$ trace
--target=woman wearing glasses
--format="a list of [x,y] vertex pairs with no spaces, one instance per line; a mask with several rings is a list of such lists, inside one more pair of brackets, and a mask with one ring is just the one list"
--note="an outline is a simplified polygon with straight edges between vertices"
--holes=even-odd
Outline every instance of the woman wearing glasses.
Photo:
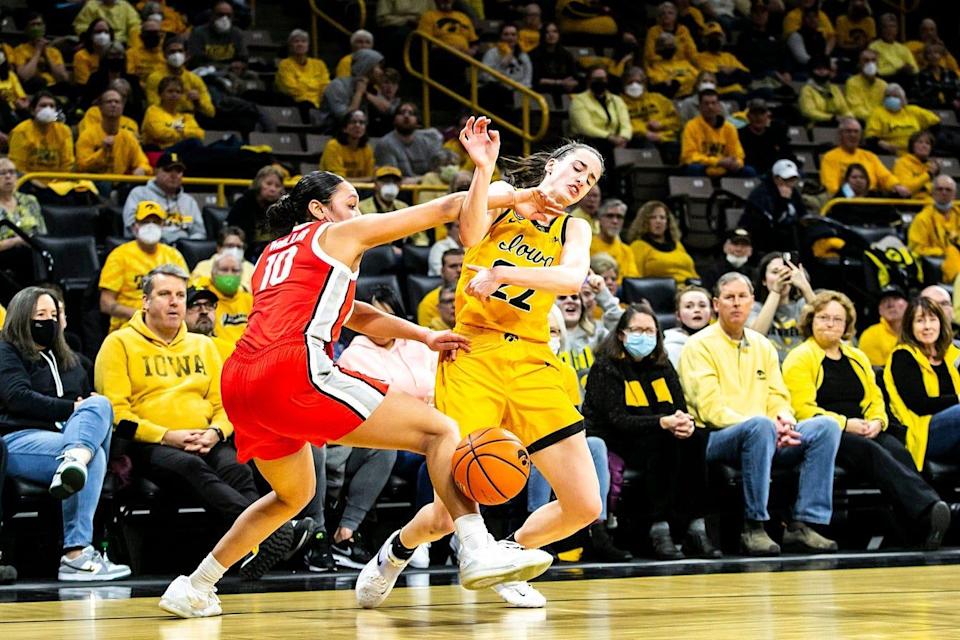
[[856,311],[848,297],[836,291],[821,291],[802,310],[799,329],[805,341],[787,355],[782,367],[784,380],[790,392],[793,408],[798,420],[824,415],[834,418],[843,430],[836,462],[850,473],[879,487],[903,521],[911,523],[913,537],[926,549],[937,549],[950,522],[950,509],[918,474],[910,454],[901,442],[887,431],[888,421],[884,400],[869,360],[865,353],[849,344],[856,322]]
[[[650,539],[655,555],[661,559],[680,559],[686,556],[715,558],[721,555],[707,534],[703,517],[707,493],[705,456],[707,430],[695,428],[693,418],[689,415],[678,375],[668,359],[656,315],[647,304],[633,304],[625,310],[616,327],[596,349],[596,358],[587,381],[583,412],[589,434],[602,437],[609,449],[623,457],[629,467],[642,471],[644,499],[650,510]],[[675,544],[668,524],[672,522],[689,522],[681,551]]]

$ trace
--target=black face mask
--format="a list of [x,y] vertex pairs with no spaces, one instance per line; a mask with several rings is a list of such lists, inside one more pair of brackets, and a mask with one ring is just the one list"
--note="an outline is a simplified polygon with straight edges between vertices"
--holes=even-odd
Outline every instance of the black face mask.
[[[700,331],[703,327],[699,329],[695,329],[687,325],[682,322],[679,322],[681,327],[687,334],[691,336]],[[709,325],[704,326],[710,326]]]
[[145,47],[146,48],[151,49],[155,48],[159,45],[161,38],[160,32],[152,31],[141,32],[141,39]]
[[125,68],[125,60],[117,58],[108,58],[105,62],[105,66],[108,71],[117,73],[118,72],[122,72]]
[[58,321],[55,319],[48,319],[44,320],[31,320],[31,335],[35,343],[42,348],[47,348],[51,347],[57,331]]
[[676,48],[669,47],[671,48],[664,48],[657,51],[658,55],[660,55],[663,59],[668,60],[673,58],[676,52]]
[[705,41],[705,49],[712,53],[716,53],[721,51],[722,47],[722,40],[715,38],[710,38]]
[[828,84],[830,80],[830,75],[818,75],[814,74],[812,77],[816,83],[822,86]]
[[605,80],[601,80],[597,79],[590,82],[590,88],[592,92],[596,95],[602,95],[607,89],[608,84]]
[[868,16],[867,11],[865,7],[855,7],[850,10],[849,14],[851,18],[855,21],[859,21]]

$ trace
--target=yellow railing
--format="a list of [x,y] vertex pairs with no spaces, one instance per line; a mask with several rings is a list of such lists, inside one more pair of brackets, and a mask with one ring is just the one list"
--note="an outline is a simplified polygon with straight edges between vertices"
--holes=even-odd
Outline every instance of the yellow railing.
[[[531,143],[542,139],[547,132],[549,125],[549,109],[544,96],[521,84],[426,33],[414,30],[408,37],[404,47],[404,63],[408,72],[422,82],[424,125],[430,127],[430,89],[434,89],[468,107],[475,113],[483,113],[505,130],[521,137],[523,141],[523,151],[525,155],[530,153]],[[478,103],[479,72],[484,72],[518,93],[521,101],[521,127],[517,126],[506,118],[482,109]],[[468,65],[469,84],[469,99],[451,90],[430,77],[429,60],[431,45],[462,61]],[[531,132],[531,100],[538,104],[541,117],[540,125],[536,132]],[[420,52],[421,66],[419,70],[414,68],[411,58],[411,51],[415,37],[420,39]]]
[[366,23],[367,13],[366,4],[365,0],[355,0],[358,7],[359,18],[357,27],[352,30],[345,26],[318,7],[317,0],[307,0],[311,11],[311,28],[312,50],[315,56],[318,54],[318,38],[319,28],[318,19],[322,19],[334,28],[347,36],[352,35],[353,31],[364,28]]
[[820,216],[827,216],[834,206],[841,204],[884,205],[891,205],[900,208],[908,207],[915,208],[921,208],[933,201],[928,198],[922,200],[918,199],[859,197],[852,198],[835,198],[826,202],[821,209]]
[[[85,180],[107,182],[145,183],[154,177],[133,175],[51,172],[32,172],[21,175],[17,181],[17,189],[28,181],[36,179],[49,180]],[[217,206],[223,207],[228,205],[226,194],[226,187],[239,187],[250,188],[252,184],[251,179],[184,177],[182,182],[186,186],[216,186]],[[442,185],[401,184],[400,190],[412,193],[412,200],[415,205],[418,201],[420,193],[424,191],[436,192],[444,190]],[[371,182],[358,182],[349,180],[357,190],[373,190],[375,185]],[[284,181],[285,187],[291,187],[298,182],[299,176]]]

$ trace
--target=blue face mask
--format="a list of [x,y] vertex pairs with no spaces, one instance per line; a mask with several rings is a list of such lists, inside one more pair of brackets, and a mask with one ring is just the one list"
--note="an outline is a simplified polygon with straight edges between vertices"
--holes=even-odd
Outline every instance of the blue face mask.
[[902,108],[902,104],[900,98],[895,96],[888,96],[884,98],[883,104],[885,108],[889,111],[894,112],[898,112]]
[[624,342],[624,347],[628,354],[637,359],[645,358],[654,350],[657,344],[657,337],[654,335],[635,333],[628,333]]

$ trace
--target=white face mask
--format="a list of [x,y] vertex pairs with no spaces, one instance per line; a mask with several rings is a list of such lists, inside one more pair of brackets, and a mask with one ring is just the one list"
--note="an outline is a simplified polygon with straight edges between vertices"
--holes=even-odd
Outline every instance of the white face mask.
[[105,32],[98,32],[92,35],[92,41],[95,45],[100,46],[106,46],[111,42],[111,38],[109,33]]
[[242,262],[244,258],[244,254],[243,250],[237,247],[227,247],[221,250],[221,254],[226,255],[231,255],[233,256]]
[[737,256],[726,254],[726,259],[730,265],[737,269],[743,266],[748,260],[748,256]]
[[625,86],[624,93],[628,96],[632,98],[638,98],[644,94],[644,88],[642,84],[638,82],[634,82]]
[[698,87],[698,91],[712,90],[716,90],[716,84],[709,82],[702,82]]
[[35,116],[36,121],[43,124],[47,124],[57,121],[58,113],[56,108],[51,106],[45,106],[38,110]]
[[177,68],[181,67],[184,63],[186,59],[185,53],[181,52],[176,52],[168,55],[166,59],[168,64],[172,67]]
[[877,63],[871,61],[867,63],[863,66],[863,74],[869,77],[873,77],[877,75],[878,69]]
[[163,15],[161,14],[152,14],[148,16],[148,20],[151,20],[160,23],[162,23],[163,19]]
[[226,16],[221,16],[216,19],[213,23],[214,28],[219,32],[223,33],[229,31],[231,27],[231,19]]
[[399,193],[399,185],[392,183],[385,183],[380,190],[380,197],[387,202],[392,202]]
[[561,348],[561,339],[558,337],[551,337],[548,342],[548,346],[554,354],[558,354]]
[[138,226],[137,235],[137,239],[148,245],[154,245],[160,242],[162,234],[162,228],[159,224],[153,223],[146,223]]

